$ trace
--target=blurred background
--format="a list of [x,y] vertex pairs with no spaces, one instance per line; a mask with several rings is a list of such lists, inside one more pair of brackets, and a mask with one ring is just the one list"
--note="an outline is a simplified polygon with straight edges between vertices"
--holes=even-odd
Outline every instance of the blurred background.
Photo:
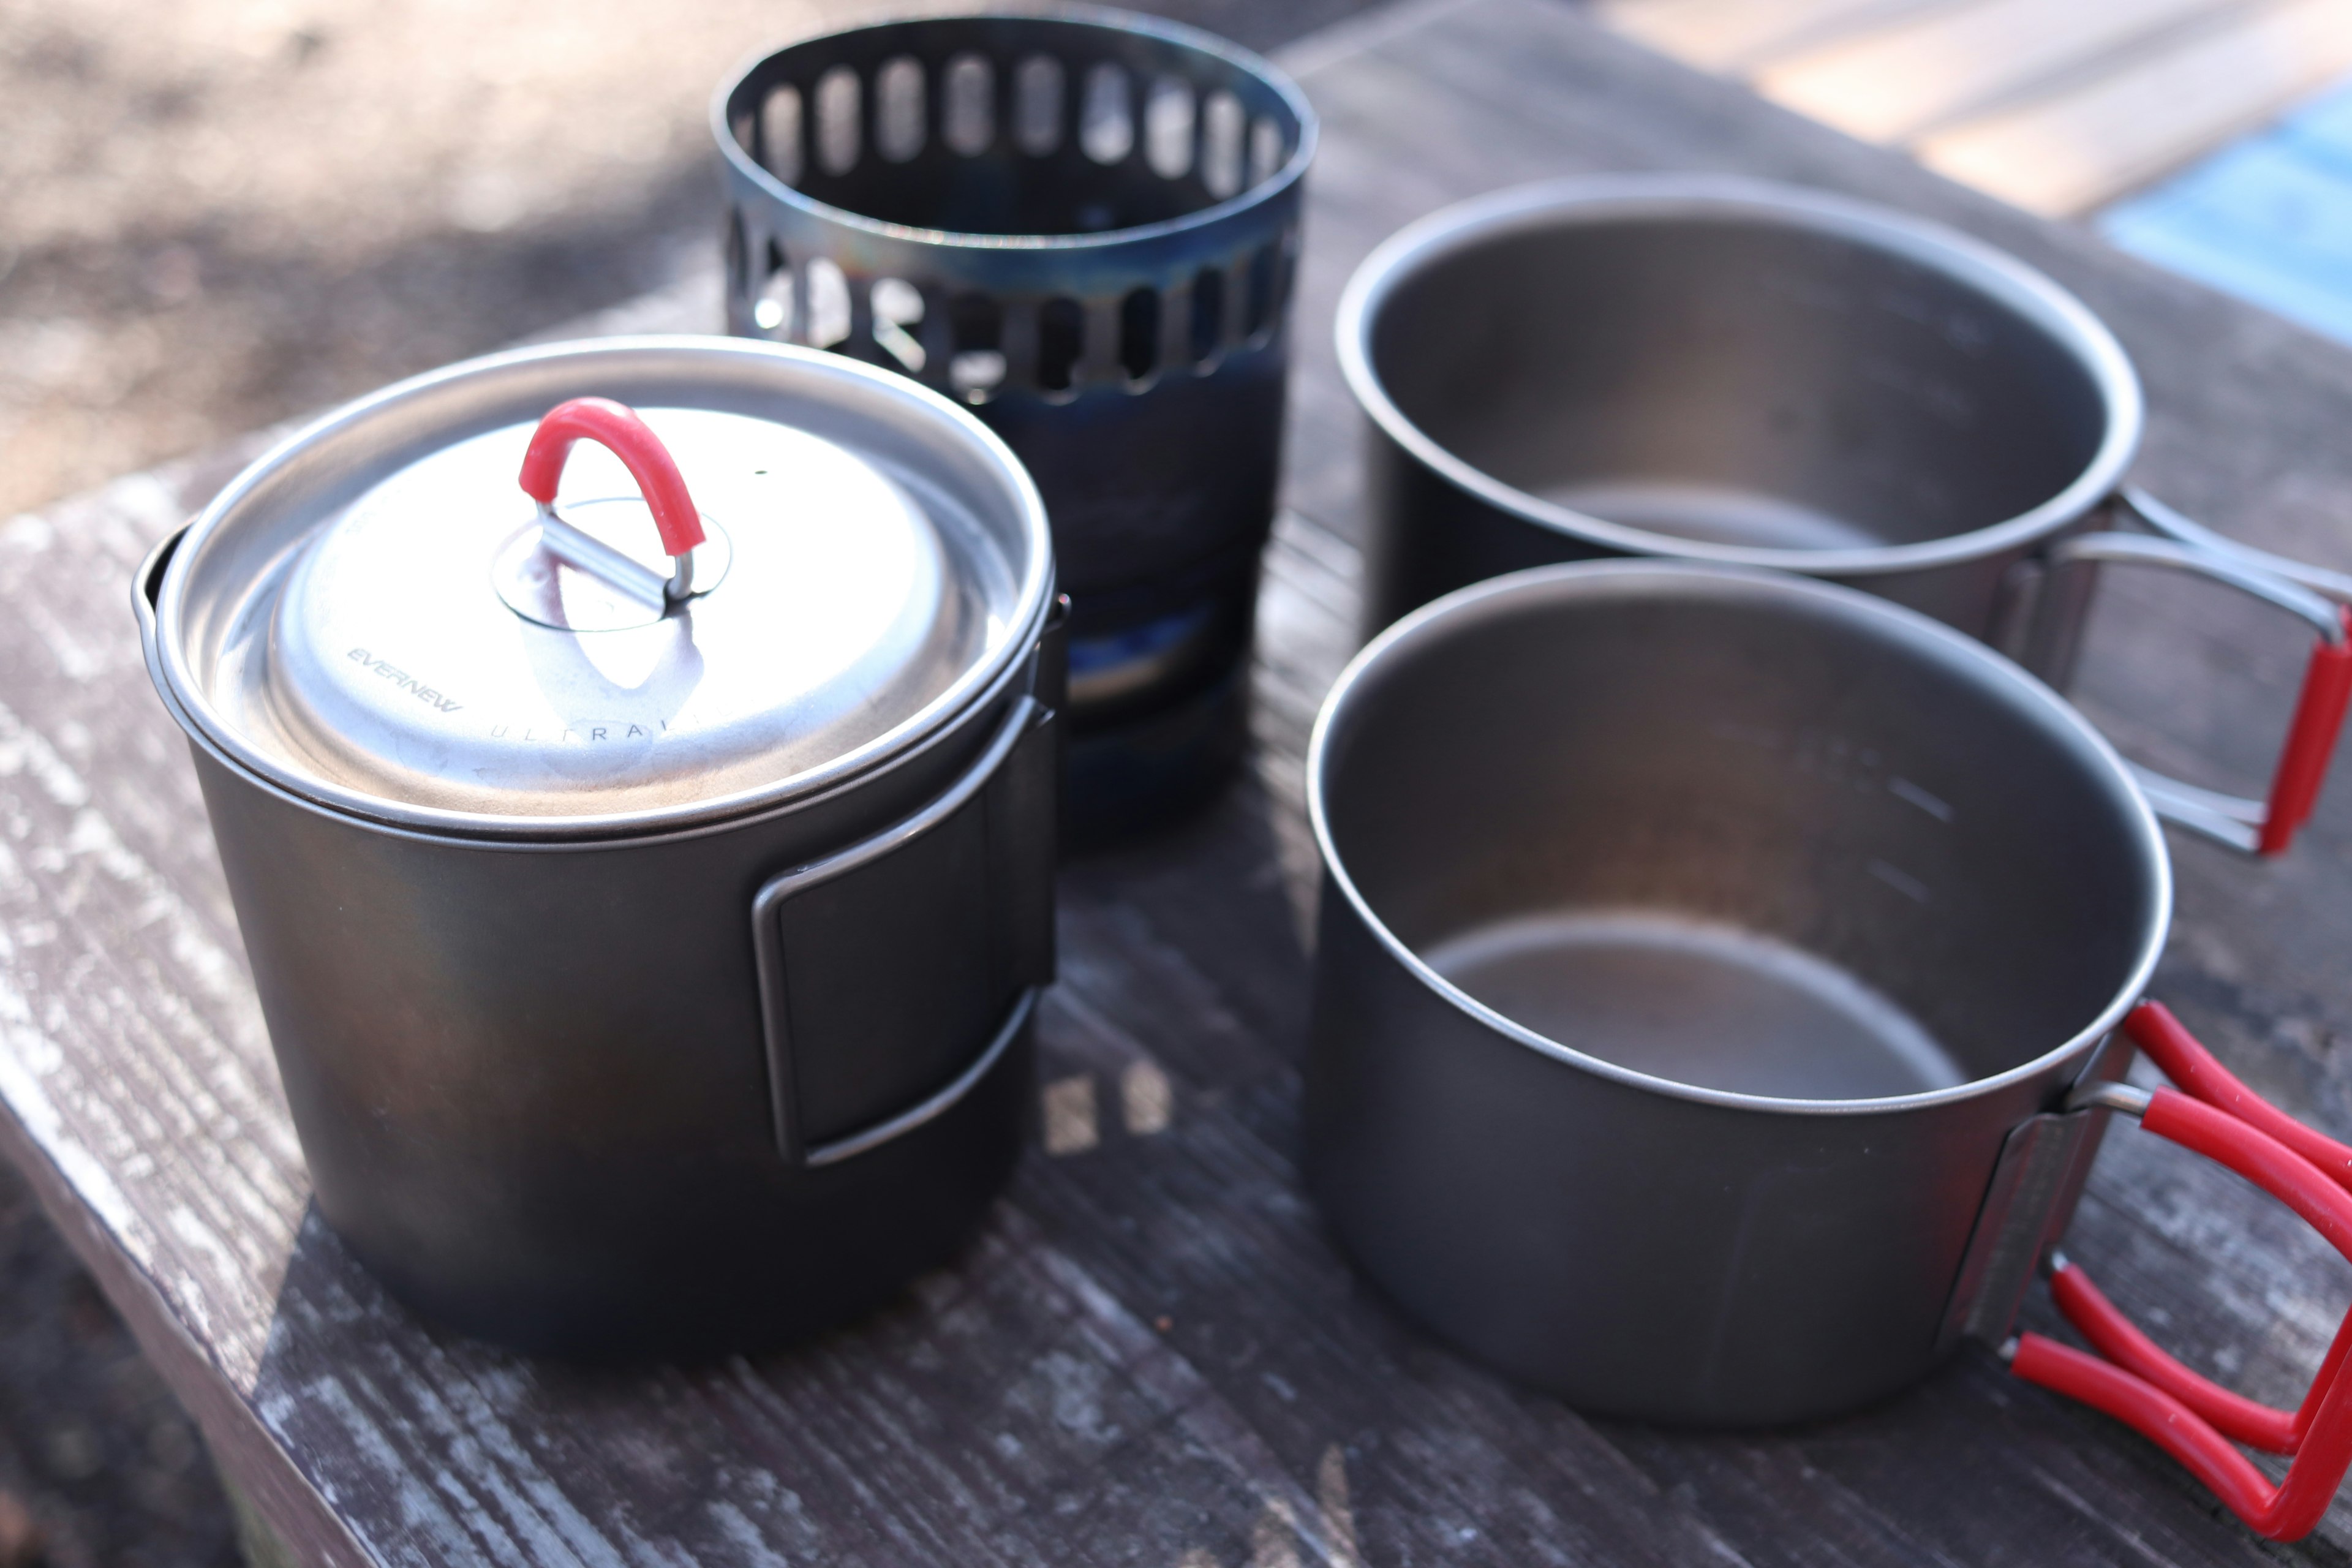
[[[0,518],[666,288],[715,287],[719,213],[706,114],[710,92],[740,59],[793,37],[942,0],[0,0]],[[2054,218],[2095,224],[2118,243],[2337,335],[2352,338],[2352,98],[2336,86],[2352,68],[2352,0],[1581,0],[1603,22],[1643,42]],[[235,1518],[193,1430],[13,1174],[0,1166],[0,1567],[236,1563]],[[1141,6],[1270,50],[1375,0],[1152,0]]]
[[[0,1],[0,517],[533,332],[675,280],[681,269],[712,265],[719,218],[706,105],[724,75],[756,49],[863,17],[948,6],[888,0],[703,0],[656,6],[625,0],[80,0]],[[1363,6],[1365,0],[1159,0],[1136,7],[1192,22],[1264,49]]]

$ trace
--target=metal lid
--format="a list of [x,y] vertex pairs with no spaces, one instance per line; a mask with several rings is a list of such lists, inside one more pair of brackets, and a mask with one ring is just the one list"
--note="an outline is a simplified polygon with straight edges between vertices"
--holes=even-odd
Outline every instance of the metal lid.
[[1042,507],[1018,462],[976,420],[933,393],[829,354],[723,340],[676,338],[567,344],[474,362],[394,387],[306,429],[247,471],[198,521],[167,570],[158,603],[159,655],[169,689],[199,731],[234,760],[304,796],[383,820],[478,835],[577,836],[649,830],[751,809],[827,785],[911,747],[983,696],[1034,643],[1049,599],[1052,564]]

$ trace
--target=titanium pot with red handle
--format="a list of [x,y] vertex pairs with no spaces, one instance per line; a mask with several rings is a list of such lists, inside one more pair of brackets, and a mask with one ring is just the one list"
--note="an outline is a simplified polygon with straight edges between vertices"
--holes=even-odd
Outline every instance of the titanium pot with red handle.
[[[2257,1530],[2291,1538],[2315,1523],[2352,1458],[2352,1392],[2340,1333],[2302,1411],[2274,1412],[2213,1387],[2163,1354],[2054,1253],[2108,1118],[2116,1111],[2263,1184],[2352,1257],[2351,1152],[2256,1101],[2145,994],[2170,917],[2170,868],[2154,814],[2123,763],[2063,698],[1983,645],[1885,600],[1789,575],[1688,563],[1616,562],[1534,569],[1460,590],[1393,626],[1356,658],[1326,700],[1309,752],[1308,802],[1325,869],[1305,1104],[1307,1179],[1358,1264],[1408,1310],[1481,1359],[1591,1410],[1648,1421],[1730,1426],[1810,1420],[1858,1407],[1915,1382],[1970,1337],[1996,1346],[2020,1374],[2122,1416],[2181,1458]],[[2037,1264],[2098,1354],[2010,1332]],[[2231,1441],[2298,1455],[2284,1488],[2273,1488]],[[2179,1088],[2151,1092],[2120,1081],[2136,1043]]]
[[1051,975],[1059,622],[1045,515],[1025,471],[969,413],[902,378],[811,351],[704,338],[649,338],[543,347],[476,361],[404,383],[331,415],[257,461],[144,567],[135,593],[154,683],[188,736],[320,1211],[395,1294],[456,1328],[532,1350],[584,1356],[706,1352],[776,1342],[842,1319],[947,1258],[976,1225],[1017,1156],[1034,999]]
[[1395,234],[1358,268],[1339,309],[1342,371],[1373,428],[1368,459],[1371,628],[1467,583],[1539,563],[1640,554],[1789,571],[1846,584],[1915,607],[1997,647],[2055,685],[2066,685],[2102,565],[2140,565],[2191,573],[2296,610],[2319,637],[2295,718],[2264,799],[2240,798],[2137,770],[2159,816],[2240,848],[2280,852],[2315,805],[2352,669],[2345,611],[2268,593],[2281,576],[2336,601],[2352,600],[2352,578],[2237,546],[2121,482],[2137,452],[2146,419],[2140,385],[2121,344],[2081,301],[2015,258],[1943,226],[1811,190],[1724,177],[1586,177],[1508,189],[1438,212]]

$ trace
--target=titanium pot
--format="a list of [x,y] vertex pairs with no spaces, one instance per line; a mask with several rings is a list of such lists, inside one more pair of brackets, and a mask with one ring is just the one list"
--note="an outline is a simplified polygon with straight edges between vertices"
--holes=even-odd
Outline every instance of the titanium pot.
[[[2100,563],[2147,564],[2200,574],[2267,598],[2263,574],[2352,599],[2352,579],[2236,546],[2121,483],[2143,436],[2142,391],[2120,344],[2087,308],[2041,273],[1955,230],[1809,190],[1723,177],[1581,178],[1507,190],[1444,210],[1400,231],[1362,263],[1344,293],[1337,330],[1343,373],[1374,428],[1369,454],[1372,628],[1464,584],[1533,564],[1612,555],[1651,555],[1791,571],[1839,582],[1908,605],[1995,646],[2058,686],[2068,682]],[[2328,606],[2312,618],[2321,640],[2292,733],[2265,800],[2241,799],[2141,772],[2139,781],[2162,816],[2243,849],[2283,850],[2315,803],[2335,734],[2321,715],[2352,679],[2343,611]],[[2092,532],[2111,516],[2156,531]]]
[[1071,610],[1067,828],[1088,842],[1129,836],[1202,802],[1234,773],[1246,742],[1247,663],[1260,555],[1274,513],[1304,176],[1314,153],[1316,120],[1301,91],[1265,60],[1204,32],[1125,12],[1071,7],[1035,12],[908,17],[803,38],[750,64],[719,93],[711,114],[728,202],[728,331],[831,349],[906,374],[968,404],[1026,463],[1045,499]]
[[711,338],[645,338],[558,345],[481,359],[404,383],[331,415],[262,458],[147,563],[135,592],[154,683],[187,734],[320,1213],[397,1296],[455,1328],[530,1350],[583,1356],[709,1352],[776,1342],[840,1320],[947,1258],[978,1223],[1017,1157],[1034,996],[1052,975],[1055,684],[1053,559],[1041,502],[1013,455],[963,410],[913,384],[830,355]]
[[[1323,706],[1308,754],[1308,804],[1325,869],[1305,1099],[1307,1173],[1329,1221],[1360,1266],[1407,1310],[1476,1356],[1589,1410],[1648,1421],[1725,1427],[1801,1421],[1853,1409],[1914,1383],[1969,1337],[2000,1345],[2019,1373],[2119,1413],[2189,1462],[2262,1529],[2299,1533],[2324,1510],[2352,1452],[2352,1413],[2332,1354],[2308,1409],[2261,1420],[2147,1344],[2053,1252],[2109,1114],[2120,1109],[2289,1197],[2342,1248],[2352,1246],[2352,1198],[2287,1144],[2347,1172],[2352,1153],[2259,1105],[2144,994],[2169,921],[2170,868],[2153,813],[2114,751],[2060,697],[2002,657],[1918,614],[1847,589],[1780,574],[1685,563],[1618,562],[1535,569],[1463,589],[1392,626],[1349,665]],[[2058,1300],[2111,1361],[2009,1331],[2038,1261],[2055,1268]],[[2309,1455],[2279,1495],[2215,1431]],[[2191,1095],[2124,1085],[2130,1038]]]

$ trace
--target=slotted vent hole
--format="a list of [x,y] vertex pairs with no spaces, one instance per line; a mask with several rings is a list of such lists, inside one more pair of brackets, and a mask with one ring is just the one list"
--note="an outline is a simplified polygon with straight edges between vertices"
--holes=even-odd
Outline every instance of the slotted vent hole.
[[754,296],[751,313],[754,326],[764,335],[781,341],[789,339],[795,324],[795,299],[794,278],[781,245],[772,239],[766,247],[764,275]]
[[796,185],[803,174],[803,98],[797,88],[787,84],[776,88],[766,96],[760,111],[759,148],[761,161],[770,173],[787,185]]
[[994,73],[988,61],[976,54],[965,53],[952,58],[942,76],[942,141],[953,153],[969,157],[986,152],[995,136]]
[[1003,349],[1003,310],[993,298],[969,292],[951,300],[947,306],[951,350],[947,378],[951,390],[968,402],[981,403],[1004,382],[1009,365]]
[[828,258],[819,258],[809,260],[803,268],[808,315],[806,341],[811,347],[832,348],[847,340],[852,329],[852,306],[847,280],[839,267]]
[[1192,284],[1188,342],[1191,363],[1198,365],[1212,360],[1220,346],[1224,317],[1224,273],[1217,268],[1203,268],[1195,277]]
[[925,300],[918,287],[902,279],[886,278],[875,280],[869,291],[872,334],[877,344],[909,374],[920,374],[928,362],[927,353],[914,331],[922,321],[926,312]]
[[877,101],[876,140],[877,152],[887,162],[907,163],[920,153],[926,139],[925,73],[922,65],[912,57],[900,55],[885,62],[874,79]]
[[1260,116],[1253,123],[1249,143],[1248,183],[1254,185],[1269,178],[1279,169],[1285,155],[1285,136],[1278,123],[1269,116]]
[[1084,351],[1084,314],[1076,300],[1062,297],[1049,300],[1040,308],[1037,323],[1037,379],[1039,386],[1049,391],[1064,391],[1072,387],[1075,370]]
[[1153,173],[1165,179],[1179,179],[1190,171],[1193,163],[1196,99],[1191,85],[1180,79],[1165,75],[1155,79],[1147,96],[1144,120],[1146,162]]
[[1119,358],[1129,380],[1139,382],[1149,377],[1158,365],[1161,305],[1160,293],[1151,288],[1138,288],[1129,292],[1121,300]]
[[858,163],[861,147],[862,86],[856,74],[846,65],[835,65],[820,77],[815,90],[816,141],[819,163],[825,173],[835,175],[845,174]]
[[1234,196],[1242,187],[1246,117],[1239,100],[1230,91],[1221,89],[1210,95],[1203,108],[1200,176],[1210,196],[1220,201]]
[[1064,121],[1065,74],[1061,62],[1048,56],[1033,56],[1022,60],[1015,72],[1014,141],[1022,152],[1032,156],[1048,156],[1061,146]]
[[1134,148],[1135,135],[1129,74],[1118,66],[1105,61],[1091,68],[1087,74],[1081,115],[1079,142],[1086,155],[1097,163],[1108,165],[1123,161]]

